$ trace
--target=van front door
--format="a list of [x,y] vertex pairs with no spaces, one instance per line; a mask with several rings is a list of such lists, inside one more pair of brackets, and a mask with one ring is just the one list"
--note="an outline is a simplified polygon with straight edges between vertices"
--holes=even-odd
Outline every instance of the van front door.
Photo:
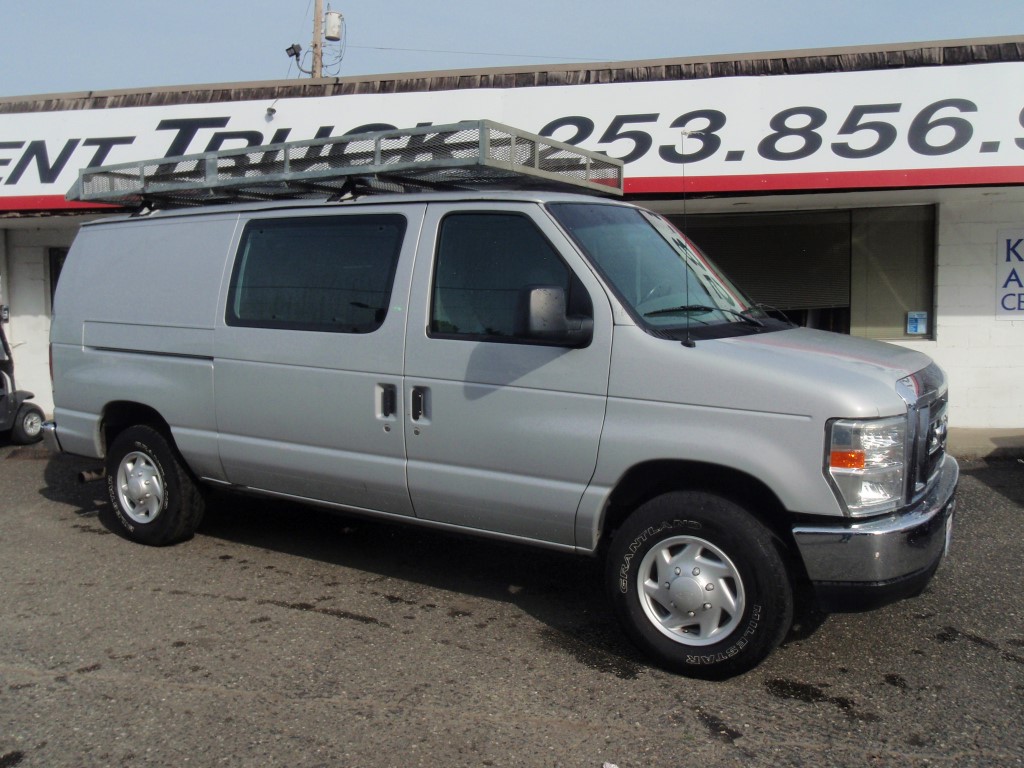
[[[455,206],[435,204],[428,207],[413,278],[406,348],[405,405],[409,487],[417,517],[563,545],[573,545],[576,510],[594,471],[605,410],[612,330],[611,310],[597,280],[554,225],[533,204],[480,204]],[[524,292],[536,286],[560,287],[567,297],[568,314],[593,317],[594,329],[592,341],[583,348],[545,345],[529,337],[525,327]]]
[[405,453],[401,411],[402,375],[407,300],[414,245],[425,207],[404,205],[367,210],[282,216],[280,212],[249,220],[242,231],[215,345],[215,386],[220,455],[228,482],[269,492],[399,515],[413,514],[405,479]]

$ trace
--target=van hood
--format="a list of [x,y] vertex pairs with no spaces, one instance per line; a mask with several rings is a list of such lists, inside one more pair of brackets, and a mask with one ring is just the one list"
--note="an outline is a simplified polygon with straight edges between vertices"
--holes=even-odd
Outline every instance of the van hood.
[[728,341],[763,349],[785,366],[787,360],[806,361],[810,354],[822,364],[846,369],[853,373],[875,377],[889,384],[924,369],[932,362],[926,354],[892,344],[840,334],[803,328],[796,328],[780,332],[736,338]]
[[897,382],[929,366],[932,360],[923,353],[888,343],[817,330],[795,328],[784,331],[726,339],[713,342],[728,350],[734,364],[744,361],[754,374],[749,380],[742,398],[756,401],[767,395],[773,403],[788,401],[786,408],[790,413],[808,412],[823,415],[831,411],[833,416],[865,417],[896,414],[907,406],[897,391]]
[[690,349],[676,341],[659,340],[634,327],[617,326],[616,333],[622,342],[614,345],[610,395],[686,405],[801,416],[824,420],[830,418],[870,418],[905,413],[906,404],[897,391],[897,381],[928,367],[932,360],[923,353],[886,343],[828,332],[799,328],[721,339],[700,340]]

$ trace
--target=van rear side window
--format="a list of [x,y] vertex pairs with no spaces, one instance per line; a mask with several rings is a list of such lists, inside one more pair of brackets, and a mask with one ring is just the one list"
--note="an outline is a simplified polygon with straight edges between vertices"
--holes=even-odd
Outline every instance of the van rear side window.
[[385,320],[406,225],[405,217],[395,214],[295,218],[251,221],[244,231],[231,280],[226,317],[227,325],[347,333],[369,333],[379,328]]

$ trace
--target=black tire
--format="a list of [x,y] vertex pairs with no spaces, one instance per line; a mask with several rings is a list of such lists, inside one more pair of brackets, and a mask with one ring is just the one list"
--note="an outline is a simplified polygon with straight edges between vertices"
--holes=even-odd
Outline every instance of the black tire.
[[124,430],[115,438],[108,451],[106,467],[108,492],[116,519],[127,537],[136,542],[156,546],[169,545],[192,537],[202,518],[204,507],[204,499],[195,481],[175,448],[165,436],[149,426],[137,425]]
[[639,507],[616,533],[609,547],[606,566],[607,584],[614,610],[629,638],[666,669],[692,677],[720,680],[748,671],[766,658],[785,636],[793,620],[793,587],[777,539],[762,523],[735,503],[705,492],[679,491],[658,496]]
[[25,403],[19,408],[11,433],[13,443],[21,444],[30,444],[42,440],[42,423],[45,417],[42,409],[33,404]]

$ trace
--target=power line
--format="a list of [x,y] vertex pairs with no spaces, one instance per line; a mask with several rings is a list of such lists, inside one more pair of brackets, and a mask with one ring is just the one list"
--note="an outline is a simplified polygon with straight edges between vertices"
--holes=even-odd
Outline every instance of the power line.
[[483,52],[427,49],[353,45],[349,43],[348,48],[371,50],[434,53],[439,54],[451,54],[481,56],[487,56],[510,57],[532,59],[552,59],[570,61],[590,62],[599,60],[593,57],[587,58],[573,57],[518,54],[495,52]]

